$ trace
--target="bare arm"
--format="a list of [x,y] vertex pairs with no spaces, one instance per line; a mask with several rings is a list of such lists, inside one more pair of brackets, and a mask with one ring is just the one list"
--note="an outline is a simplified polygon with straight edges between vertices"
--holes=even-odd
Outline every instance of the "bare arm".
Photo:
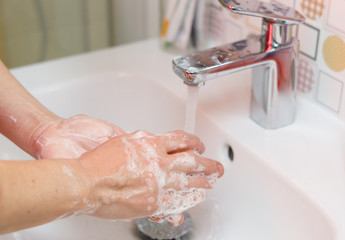
[[43,224],[77,211],[85,207],[81,197],[84,196],[81,177],[81,168],[76,160],[61,160],[27,161],[0,161],[0,234],[14,231]]
[[0,132],[16,144],[25,151],[35,158],[77,158],[83,153],[94,148],[100,144],[115,136],[126,133],[115,125],[102,120],[82,115],[78,115],[68,119],[63,119],[59,117],[46,108],[31,95],[15,78],[9,71],[4,64],[0,60]]
[[205,197],[205,190],[213,187],[217,178],[223,175],[223,165],[198,155],[204,151],[204,145],[194,136],[179,131],[160,135],[154,135],[144,132],[128,134],[113,138],[76,159],[66,159],[22,161],[0,161],[0,234],[35,226],[60,218],[76,215],[90,215],[107,219],[121,220],[148,216],[154,219],[167,219],[171,216],[177,215],[201,202]]
[[49,124],[59,118],[41,104],[19,83],[9,71],[4,64],[0,60],[0,132],[20,147],[31,155],[35,157],[36,154],[34,150],[33,143],[35,139]]

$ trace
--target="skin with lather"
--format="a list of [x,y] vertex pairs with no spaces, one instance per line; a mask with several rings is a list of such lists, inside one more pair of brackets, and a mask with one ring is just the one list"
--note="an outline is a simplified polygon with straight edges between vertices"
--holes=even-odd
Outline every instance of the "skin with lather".
[[205,190],[213,187],[217,179],[223,175],[223,166],[216,161],[200,156],[204,151],[204,145],[197,137],[182,131],[174,131],[164,134],[156,135],[143,131],[127,133],[118,127],[103,120],[83,115],[79,115],[66,119],[61,118],[43,106],[20,84],[0,60],[0,132],[37,160],[0,160],[0,234],[12,232],[46,223],[54,220],[77,215],[89,215],[110,220],[129,220],[141,217],[147,217],[154,221],[166,220],[177,226],[183,221],[183,212],[204,200]]

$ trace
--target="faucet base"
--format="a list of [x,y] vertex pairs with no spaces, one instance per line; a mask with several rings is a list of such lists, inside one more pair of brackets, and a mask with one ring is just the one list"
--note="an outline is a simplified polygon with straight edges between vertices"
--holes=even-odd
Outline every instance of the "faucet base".
[[295,120],[296,102],[296,98],[297,74],[296,76],[297,60],[294,45],[290,47],[271,54],[265,58],[269,60],[264,61],[258,66],[253,68],[252,77],[251,103],[250,110],[250,118],[264,128],[269,129],[276,129],[291,124]]

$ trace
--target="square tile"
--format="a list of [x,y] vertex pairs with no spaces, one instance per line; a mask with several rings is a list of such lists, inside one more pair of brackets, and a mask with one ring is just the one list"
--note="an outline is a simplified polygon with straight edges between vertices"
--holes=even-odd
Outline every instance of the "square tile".
[[301,24],[299,27],[299,33],[298,31],[300,43],[300,52],[304,55],[314,60],[316,60],[318,51],[318,47],[320,31],[319,29],[312,26],[308,24]]
[[319,21],[323,17],[325,10],[325,8],[327,4],[327,0],[300,0],[298,5],[299,9],[304,16],[305,16],[307,20],[315,21]]
[[343,84],[340,80],[336,79],[325,73],[321,71],[320,70],[318,85],[316,96],[316,100],[323,105],[333,111],[337,113],[339,112],[340,108],[340,104],[342,93],[343,88]]
[[328,6],[328,10],[326,22],[327,25],[334,30],[338,31],[340,33],[345,34],[344,14],[345,5],[345,1],[343,0],[329,0]]

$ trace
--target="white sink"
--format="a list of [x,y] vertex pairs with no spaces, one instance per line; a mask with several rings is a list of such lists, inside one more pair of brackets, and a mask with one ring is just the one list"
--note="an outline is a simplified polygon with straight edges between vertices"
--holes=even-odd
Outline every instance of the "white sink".
[[[280,146],[291,142],[302,140],[299,131],[311,131],[300,127],[304,120],[297,118],[295,125],[281,130],[273,131],[263,130],[248,118],[249,106],[249,87],[250,71],[233,75],[234,80],[215,80],[201,89],[200,96],[200,105],[197,116],[196,133],[206,145],[206,155],[222,162],[225,168],[225,174],[213,190],[209,191],[206,201],[189,211],[194,223],[190,239],[282,240],[338,240],[344,237],[341,223],[344,207],[338,206],[338,215],[333,211],[337,206],[330,206],[333,198],[329,195],[324,196],[325,191],[317,186],[312,185],[314,173],[310,174],[308,169],[297,168],[298,175],[293,173],[294,166],[298,166],[297,160],[302,161],[298,152],[290,163],[283,160],[292,153],[279,152]],[[160,133],[184,128],[185,110],[185,87],[179,79],[173,75],[171,68],[171,55],[161,52],[155,40],[130,45],[17,69],[12,71],[30,91],[46,106],[62,117],[67,117],[81,113],[104,119],[114,123],[128,131],[143,129],[156,133]],[[90,217],[81,216],[57,221],[45,225],[10,234],[0,236],[0,240],[14,239],[19,240],[76,239],[139,239],[134,222],[108,221]],[[30,159],[27,155],[0,135],[0,159]],[[233,161],[229,157],[229,145],[233,152]],[[329,184],[338,183],[338,177],[334,177]],[[343,192],[338,192],[340,200],[344,198]],[[302,101],[302,107],[310,105]],[[301,166],[305,168],[306,159]],[[322,151],[316,147],[314,151]]]

